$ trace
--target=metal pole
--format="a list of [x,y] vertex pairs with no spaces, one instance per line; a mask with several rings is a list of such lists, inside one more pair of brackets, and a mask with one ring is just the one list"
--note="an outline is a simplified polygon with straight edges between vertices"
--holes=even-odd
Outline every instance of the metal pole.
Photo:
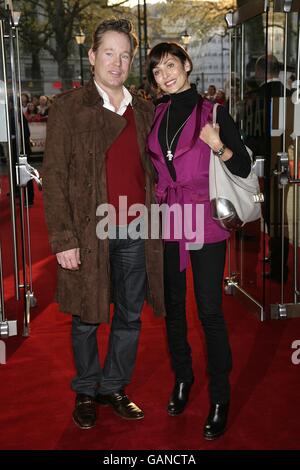
[[[28,286],[30,290],[30,295],[33,296],[32,289],[33,291],[32,274],[32,268],[31,247],[30,224],[29,210],[28,199],[28,190],[26,184],[25,190],[26,212],[27,236],[28,261],[29,275],[29,281],[24,288],[27,290]],[[22,91],[21,82],[20,65],[18,68],[18,78],[19,100],[19,110],[21,130],[21,135],[22,141],[21,139],[22,148],[21,150],[22,154],[28,157],[26,153],[25,137],[23,120],[21,92]],[[20,64],[19,41],[18,28],[16,28],[16,46],[17,64]],[[24,244],[24,251],[26,250],[26,246]],[[27,267],[25,264],[25,270]]]
[[[296,303],[300,300],[299,271],[299,254],[298,250],[299,228],[300,206],[299,202],[300,186],[294,183],[293,190],[293,246],[294,268],[294,303]],[[300,25],[299,23],[298,34],[298,47],[296,85],[296,94],[297,100],[294,104],[294,110],[297,102],[299,104],[300,82]],[[299,164],[298,149],[299,151],[299,136],[295,136],[294,163],[294,179],[300,179]]]
[[[17,185],[19,186],[20,192],[20,214],[21,236],[21,244],[22,248],[21,253],[23,277],[23,290],[24,306],[26,309],[27,273],[26,252],[24,221],[24,188],[21,184],[20,169],[21,156],[25,157],[22,153],[21,142],[19,127],[19,112],[18,99],[17,76],[16,78],[17,69],[16,65],[20,66],[15,59],[13,33],[15,33],[15,39],[16,37],[16,27],[13,22],[13,18],[11,14],[10,19],[10,32],[9,30],[10,48],[11,67],[12,81],[13,103],[14,107],[13,112],[13,117],[15,124],[15,138],[16,160],[15,168],[16,172]],[[28,316],[25,309],[24,316],[24,326],[23,335],[28,337]]]
[[79,44],[79,48],[80,62],[80,71],[81,83],[82,87],[84,84],[83,67],[83,58],[82,49],[83,45],[81,44]]
[[142,43],[141,18],[141,13],[140,0],[138,0],[138,32],[139,50],[139,72],[140,86],[142,83]]
[[223,41],[223,36],[221,33],[221,75],[222,89],[224,89],[224,60],[223,56],[224,52]]
[[283,132],[283,147],[282,152],[286,152],[286,98],[287,70],[287,61],[288,31],[288,15],[286,12],[285,17],[285,26],[284,47],[284,94],[283,119],[283,123],[284,127]]
[[146,0],[144,0],[144,8],[143,12],[144,22],[144,61],[146,64],[147,56],[148,42],[147,25],[147,5]]
[[4,85],[5,97],[5,110],[6,120],[8,139],[8,157],[9,177],[10,197],[11,217],[11,221],[13,244],[14,277],[15,285],[15,294],[17,301],[20,297],[19,288],[19,277],[18,254],[18,243],[16,223],[15,191],[15,180],[14,176],[15,168],[15,164],[13,161],[13,154],[11,142],[11,128],[9,114],[8,92],[7,87],[8,79],[7,81],[6,65],[6,61],[4,43],[4,23],[1,19],[0,26],[0,33],[2,54],[3,70]]
[[[26,249],[25,228],[24,199],[24,191],[22,187],[20,187],[20,194],[21,198],[20,207],[20,214],[21,240],[22,250],[21,255],[23,271],[23,291],[24,305],[25,309],[23,319],[23,336],[28,336],[29,332],[29,317],[26,312],[27,298],[27,288],[28,284],[27,277],[27,253]],[[28,212],[28,207],[27,210]]]
[[0,242],[0,323],[5,322],[6,320],[5,314],[4,297],[4,283],[2,265],[2,258],[1,243],[1,239]]
[[233,33],[231,29],[229,31],[229,94],[228,98],[229,102],[229,112],[231,115],[232,101],[232,88],[231,84],[232,78],[232,43]]
[[[245,70],[245,24],[242,24],[241,31],[241,38],[242,42],[241,53],[241,71],[240,90],[240,100],[243,104],[244,102],[244,90]],[[244,116],[242,112],[242,117],[240,127],[243,133],[244,133]]]
[[[282,305],[284,302],[284,270],[285,242],[285,208],[286,188],[283,184],[281,191],[281,200],[282,204],[281,213],[281,284],[280,295],[281,299],[280,301]],[[286,147],[286,95],[287,73],[287,49],[288,27],[288,13],[285,13],[285,20],[284,43],[284,81],[283,112],[283,144],[282,153],[285,153]]]
[[[24,126],[22,116],[22,107],[21,86],[21,78],[20,67],[18,67],[18,88],[20,93],[19,94],[19,113],[20,117],[21,137],[21,152],[24,156],[26,153],[25,143],[24,130]],[[17,63],[20,64],[19,42],[18,29],[18,28],[15,29],[16,35],[16,49]]]

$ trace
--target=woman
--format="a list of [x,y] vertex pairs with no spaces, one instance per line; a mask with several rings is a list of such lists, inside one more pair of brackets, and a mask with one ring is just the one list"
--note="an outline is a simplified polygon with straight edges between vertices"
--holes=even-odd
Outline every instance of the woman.
[[160,43],[151,50],[148,60],[148,80],[155,89],[160,89],[165,95],[157,106],[151,132],[148,139],[148,145],[152,160],[158,175],[156,195],[159,203],[178,204],[185,210],[184,204],[191,204],[195,212],[196,205],[202,204],[204,215],[202,227],[204,244],[201,249],[190,248],[188,254],[184,237],[177,238],[171,234],[165,242],[164,258],[165,266],[165,293],[167,334],[172,365],[175,375],[175,384],[167,408],[169,414],[175,416],[184,411],[194,379],[190,346],[187,339],[187,326],[185,306],[186,300],[186,270],[189,254],[193,271],[194,287],[199,317],[203,327],[206,340],[208,362],[210,409],[204,428],[204,438],[214,439],[223,434],[226,428],[230,397],[229,375],[231,368],[231,352],[221,307],[223,274],[225,261],[226,241],[231,234],[221,227],[211,217],[210,210],[208,180],[210,153],[211,149],[224,161],[231,172],[245,178],[249,174],[251,167],[250,158],[233,121],[225,108],[219,106],[217,112],[217,124],[214,128],[211,123],[213,104],[197,94],[196,89],[191,86],[188,77],[192,70],[192,62],[186,51],[175,43]]

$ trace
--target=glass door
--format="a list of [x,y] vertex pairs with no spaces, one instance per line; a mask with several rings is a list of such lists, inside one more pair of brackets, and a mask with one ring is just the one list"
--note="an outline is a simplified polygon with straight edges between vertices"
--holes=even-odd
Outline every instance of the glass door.
[[236,15],[237,23],[232,31],[231,53],[231,113],[239,128],[245,143],[252,151],[255,159],[255,170],[259,176],[260,186],[264,196],[261,220],[248,224],[239,231],[232,234],[230,242],[228,265],[229,278],[260,313],[260,318],[263,319],[270,315],[275,318],[289,310],[298,317],[298,310],[291,306],[299,303],[299,186],[297,182],[299,178],[299,151],[298,140],[300,123],[299,102],[299,18],[300,2],[295,1],[291,10],[286,9],[286,2],[267,2],[255,16],[244,18],[242,14]]

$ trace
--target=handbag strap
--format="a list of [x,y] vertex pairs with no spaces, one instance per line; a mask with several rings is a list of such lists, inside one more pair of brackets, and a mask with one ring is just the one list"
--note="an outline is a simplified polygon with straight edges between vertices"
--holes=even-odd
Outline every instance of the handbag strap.
[[216,123],[217,109],[219,105],[219,103],[215,103],[213,107],[213,116],[212,114],[213,120],[213,125],[217,124]]
[[[216,158],[218,158],[213,152],[212,148],[211,150],[211,154],[210,158],[214,159],[213,160],[214,173],[213,171],[213,173],[215,190],[216,195],[216,199],[218,199],[219,198],[217,181],[216,174],[217,174],[216,167]],[[212,114],[213,120],[213,127],[215,127],[216,123],[216,117],[218,105],[218,103],[215,103],[213,106],[213,116]]]

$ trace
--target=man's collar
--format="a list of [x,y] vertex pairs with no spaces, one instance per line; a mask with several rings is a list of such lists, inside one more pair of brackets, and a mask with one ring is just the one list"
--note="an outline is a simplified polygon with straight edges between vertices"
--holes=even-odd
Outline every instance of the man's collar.
[[[124,98],[123,99],[120,105],[120,107],[123,106],[128,106],[129,104],[132,105],[132,96],[125,86],[123,85],[122,89]],[[95,85],[98,92],[102,98],[105,106],[105,104],[111,105],[111,103],[108,94],[102,89],[98,83],[94,80]]]
[[274,82],[278,82],[282,83],[281,79],[278,77],[275,77],[267,79],[267,83]]
[[83,87],[83,103],[88,106],[98,105],[103,104],[103,99],[99,93],[95,85],[93,78],[91,78],[87,84]]
[[259,86],[261,87],[265,85],[267,83],[275,82],[279,82],[283,84],[283,83],[279,77],[275,77],[267,79],[267,81],[262,82]]

